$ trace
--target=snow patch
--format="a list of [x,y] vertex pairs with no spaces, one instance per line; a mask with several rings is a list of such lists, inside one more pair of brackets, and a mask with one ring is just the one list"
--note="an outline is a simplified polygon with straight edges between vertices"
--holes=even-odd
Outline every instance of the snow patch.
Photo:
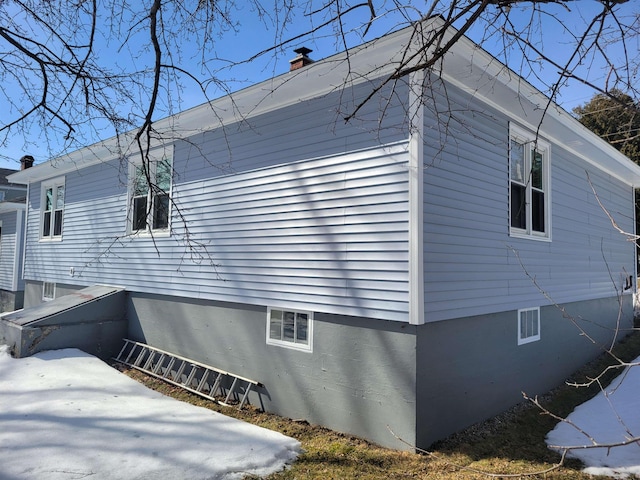
[[225,480],[239,479],[250,474],[262,476],[281,470],[296,458],[300,450],[300,442],[276,432],[249,424],[206,409],[177,401],[147,388],[94,357],[76,349],[41,352],[31,357],[17,359],[11,358],[7,345],[0,345],[0,414],[2,425],[0,432],[0,477],[18,480],[52,480],[90,477],[111,480],[171,478],[178,480],[220,479]]

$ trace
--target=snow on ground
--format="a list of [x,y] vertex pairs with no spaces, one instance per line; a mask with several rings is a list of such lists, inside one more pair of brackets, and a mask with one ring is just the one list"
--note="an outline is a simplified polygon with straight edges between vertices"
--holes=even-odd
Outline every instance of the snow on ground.
[[[629,368],[615,380],[611,384],[605,391],[576,408],[567,418],[575,427],[565,422],[559,423],[547,436],[547,446],[587,446],[592,444],[588,437],[579,431],[577,427],[590,436],[599,444],[619,443],[640,436],[640,367]],[[640,445],[634,443],[610,449],[602,448],[574,449],[569,455],[578,458],[586,465],[585,472],[596,475],[606,475],[621,478],[630,475],[640,475]],[[640,356],[634,362],[640,362]]]
[[0,346],[0,479],[5,480],[71,480],[85,478],[97,480],[190,479],[236,479],[248,474],[263,475],[280,470],[297,456],[300,446],[297,441],[284,435],[237,420],[209,410],[174,400],[147,388],[92,356],[75,349],[44,352],[28,358],[14,359],[8,354],[6,346]]

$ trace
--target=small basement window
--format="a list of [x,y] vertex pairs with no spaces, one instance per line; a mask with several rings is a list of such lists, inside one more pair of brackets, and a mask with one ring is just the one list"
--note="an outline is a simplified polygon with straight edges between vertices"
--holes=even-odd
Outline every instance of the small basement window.
[[267,344],[276,345],[307,351],[312,351],[312,329],[313,315],[309,312],[296,311],[272,308],[268,308],[267,313]]
[[43,289],[42,300],[45,301],[50,301],[55,299],[55,288],[56,284],[52,282],[43,282]]
[[538,306],[534,308],[531,308],[518,310],[518,345],[520,345],[540,340],[540,310]]

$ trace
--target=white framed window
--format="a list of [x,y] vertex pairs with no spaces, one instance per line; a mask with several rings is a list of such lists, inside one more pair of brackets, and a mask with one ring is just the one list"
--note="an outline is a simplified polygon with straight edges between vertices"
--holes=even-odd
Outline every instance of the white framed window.
[[518,310],[518,346],[540,340],[540,307],[533,307],[535,308],[530,308]]
[[42,182],[41,199],[41,219],[40,238],[49,240],[54,239],[60,240],[62,238],[63,224],[63,217],[65,202],[65,179],[62,177],[46,182]]
[[43,282],[43,287],[42,300],[45,301],[50,301],[56,298],[55,297],[56,284],[52,282]]
[[277,345],[300,350],[312,351],[313,314],[309,312],[291,310],[274,308],[267,308],[267,344]]
[[144,161],[131,163],[129,175],[129,233],[152,233],[169,232],[171,205],[170,200],[172,184],[172,157],[167,154],[163,154],[156,158],[151,155]]
[[550,239],[550,145],[532,133],[511,124],[510,129],[509,158],[509,201],[510,235],[538,239]]

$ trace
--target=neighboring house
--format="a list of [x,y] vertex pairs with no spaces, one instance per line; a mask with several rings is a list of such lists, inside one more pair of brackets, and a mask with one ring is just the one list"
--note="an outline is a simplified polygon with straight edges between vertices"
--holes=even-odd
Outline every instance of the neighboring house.
[[[633,320],[634,245],[612,225],[634,233],[634,187],[640,184],[640,168],[585,128],[522,79],[463,37],[446,57],[440,78],[423,79],[420,70],[380,89],[350,123],[340,120],[392,71],[415,32],[406,28],[348,52],[322,60],[155,124],[166,140],[153,146],[150,176],[161,189],[148,190],[135,148],[118,157],[114,138],[12,175],[10,181],[29,185],[24,275],[27,307],[96,283],[125,287],[129,337],[263,383],[250,402],[271,412],[320,424],[397,448],[407,447],[392,435],[421,447],[523,400],[520,393],[544,394],[612,341],[615,327],[628,328]],[[423,24],[425,33],[438,22]]]
[[[24,283],[22,279],[22,268],[24,237],[25,202],[27,190],[24,185],[15,184],[8,181],[7,176],[16,172],[16,170],[0,168],[0,312],[9,312],[23,307]],[[26,156],[21,160],[23,169],[28,168],[33,164],[33,158]]]

